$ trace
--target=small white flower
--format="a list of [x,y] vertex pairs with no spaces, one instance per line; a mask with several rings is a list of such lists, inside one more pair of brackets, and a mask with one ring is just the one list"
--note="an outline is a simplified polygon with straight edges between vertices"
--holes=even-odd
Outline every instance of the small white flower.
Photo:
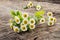
[[28,20],[29,19],[24,19],[22,23],[26,25],[29,23]]
[[22,31],[27,31],[27,29],[26,25],[21,25],[21,27],[20,27]]
[[10,28],[13,29],[13,25],[14,24],[10,23]]
[[40,4],[39,6],[38,4],[36,7],[36,11],[37,9],[39,11],[41,8]]
[[15,32],[19,33],[20,31],[18,27],[14,26],[13,28],[14,32]]
[[27,5],[28,8],[32,7],[33,5],[32,1],[31,3],[30,1]]
[[28,13],[25,13],[23,14],[22,15],[23,18],[28,18]]
[[35,21],[32,17],[29,22],[31,24],[35,24]]
[[31,29],[35,29],[35,25],[34,24],[30,24],[29,27]]
[[54,17],[53,19],[55,23],[57,21],[58,20]]
[[9,23],[12,23],[13,20],[11,19],[10,18]]
[[45,18],[41,18],[40,21],[41,24],[45,23]]
[[54,22],[50,21],[48,22],[48,26],[50,26],[54,25]]
[[54,17],[49,17],[49,21],[54,21]]
[[20,19],[16,16],[15,17],[15,21],[18,25],[20,23]]
[[53,15],[53,13],[52,12],[48,12],[47,15],[48,17],[52,17]]

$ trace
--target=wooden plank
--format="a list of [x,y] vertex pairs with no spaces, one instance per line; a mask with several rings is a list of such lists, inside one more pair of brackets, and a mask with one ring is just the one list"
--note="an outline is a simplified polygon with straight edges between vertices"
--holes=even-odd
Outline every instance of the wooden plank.
[[[53,39],[57,40],[58,39],[59,40],[60,38],[59,39],[60,35],[59,32],[60,34],[60,23],[59,25],[60,21],[60,4],[56,4],[45,2],[34,2],[33,1],[34,5],[39,4],[42,6],[45,11],[46,9],[46,12],[50,11],[54,12],[54,16],[57,18],[57,22],[54,26],[50,27],[47,26],[47,24],[39,25],[35,27],[37,28],[28,32],[25,32],[18,34],[14,32],[12,32],[14,31],[9,28],[9,22],[8,21],[11,17],[9,13],[10,10],[12,9],[17,10],[15,9],[22,11],[23,12],[27,12],[27,11],[32,14],[33,13],[34,15],[35,10],[36,12],[35,8],[30,8],[25,10],[21,7],[23,7],[30,1],[22,1],[18,2],[14,1],[16,2],[12,1],[0,1],[0,40],[55,40]],[[56,37],[56,38],[55,39],[55,37]]]

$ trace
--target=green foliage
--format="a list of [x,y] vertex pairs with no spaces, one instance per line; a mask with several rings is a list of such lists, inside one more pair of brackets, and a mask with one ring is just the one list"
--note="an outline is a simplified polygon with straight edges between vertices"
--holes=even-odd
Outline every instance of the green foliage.
[[28,23],[27,27],[28,31],[30,30],[29,25]]
[[27,5],[25,8],[24,6],[24,9],[28,9]]
[[20,27],[20,24],[18,24],[14,21],[12,22],[14,26],[16,26]]
[[17,15],[21,16],[23,14],[21,12],[17,10],[16,12],[16,16],[19,16]]
[[17,10],[16,12],[13,10],[11,10],[10,13],[13,18],[16,16],[21,16],[23,14],[21,12]]
[[15,17],[16,15],[14,10],[10,10],[10,13],[12,17]]
[[29,15],[28,20],[30,20],[31,16],[30,17]]
[[16,26],[17,24],[15,21],[11,22],[14,23],[12,24]]
[[22,16],[17,15],[19,16],[17,17],[19,17],[21,22],[23,21],[23,20]]
[[45,12],[46,11],[42,10],[40,11],[36,11],[34,15],[36,15],[34,16],[38,18],[38,19],[42,18]]

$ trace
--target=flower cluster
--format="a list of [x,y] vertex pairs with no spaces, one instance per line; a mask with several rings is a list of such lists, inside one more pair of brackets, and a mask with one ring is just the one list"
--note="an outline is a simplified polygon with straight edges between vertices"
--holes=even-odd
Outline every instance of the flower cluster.
[[33,5],[33,1],[32,3],[31,1],[23,8],[26,9],[30,8],[35,7],[35,8],[38,12],[41,8],[41,5]]
[[53,17],[53,13],[52,12],[48,12],[47,14],[48,18],[48,25],[51,26],[55,24],[56,23],[56,19],[57,18]]
[[[46,18],[43,17],[44,13],[45,13],[44,10],[39,11],[35,12],[36,13],[32,16],[29,16],[28,13],[22,13],[19,11],[15,11],[11,10],[11,13],[12,19],[10,19],[9,23],[10,21],[10,28],[14,30],[14,31],[18,33],[24,31],[28,31],[36,28],[35,27],[35,26],[40,23],[41,24],[45,23],[46,19]],[[53,13],[52,12],[48,12],[47,14],[48,26],[51,26],[55,24],[56,23],[56,19],[57,18],[53,17]]]
[[25,9],[33,7],[33,3],[31,1],[23,8]]
[[45,18],[41,18],[40,20],[40,24],[46,23],[45,22]]
[[33,7],[33,3],[30,1],[27,5],[28,8]]
[[[35,29],[35,19],[34,18],[29,16],[28,13],[24,13],[20,15],[19,14],[13,17],[13,19],[10,19],[10,28],[14,30],[14,32],[20,33],[18,32],[25,31]],[[18,13],[18,12],[17,11],[17,13]]]

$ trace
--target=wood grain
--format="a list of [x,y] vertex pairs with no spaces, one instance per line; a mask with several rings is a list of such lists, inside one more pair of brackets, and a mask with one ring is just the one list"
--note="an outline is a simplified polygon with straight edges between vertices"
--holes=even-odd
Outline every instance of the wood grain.
[[[8,22],[11,17],[10,14],[9,10],[10,12],[11,9],[18,10],[19,10],[23,12],[27,12],[31,14],[30,15],[34,14],[35,10],[36,12],[35,8],[31,8],[24,10],[23,7],[30,1],[18,1],[20,2],[16,1],[0,1],[0,40],[60,40],[60,4],[56,4],[45,2],[34,2],[33,1],[34,5],[39,4],[43,7],[42,9],[46,10],[46,13],[45,14],[49,11],[52,11],[53,12],[55,17],[57,18],[57,22],[54,26],[50,27],[47,26],[47,24],[39,25],[36,26],[36,29],[32,30],[28,32],[24,32],[20,33],[19,34],[14,32],[14,31],[10,29],[9,24],[9,22]],[[45,15],[45,16],[46,16],[47,15]]]

